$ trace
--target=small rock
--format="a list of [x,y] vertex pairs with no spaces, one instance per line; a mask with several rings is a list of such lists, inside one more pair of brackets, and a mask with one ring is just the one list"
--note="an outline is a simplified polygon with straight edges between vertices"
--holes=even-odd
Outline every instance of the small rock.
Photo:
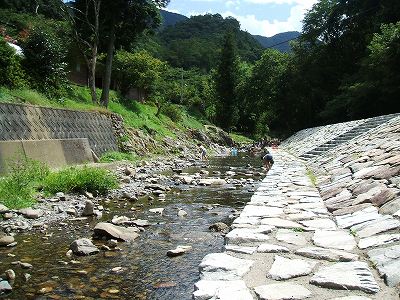
[[91,199],[95,198],[94,197],[92,193],[85,191],[83,194],[86,198]]
[[124,173],[124,174],[128,176],[135,175],[136,172],[135,171],[133,168],[127,166],[126,168],[125,166]]
[[78,215],[78,214],[75,208],[70,208],[64,211],[69,215],[75,216]]
[[9,220],[9,219],[13,218],[14,214],[13,216],[13,213],[9,212],[5,213],[4,213],[3,217],[5,220]]
[[5,274],[6,279],[9,281],[11,281],[15,280],[16,276],[14,271],[11,269],[9,269],[4,272]]
[[25,282],[28,282],[30,280],[31,276],[32,275],[28,273],[24,273],[24,276],[23,274]]
[[74,240],[76,241],[72,242],[70,246],[70,250],[72,250],[75,255],[83,255],[83,256],[96,254],[100,251],[99,250],[90,240],[86,238],[81,238],[83,239]]
[[184,217],[187,216],[187,212],[181,209],[179,209],[177,214],[179,218],[180,217]]
[[0,294],[10,292],[12,291],[12,288],[8,281],[0,281]]
[[13,236],[3,235],[0,234],[0,246],[6,246],[14,242],[14,238]]
[[82,216],[90,216],[94,215],[94,205],[92,201],[91,200],[87,200],[85,203],[85,205],[84,209],[82,213]]
[[59,201],[66,201],[66,197],[63,192],[58,192],[57,194],[56,192],[56,197],[57,197]]
[[19,265],[24,269],[31,269],[33,266],[29,263],[19,262]]
[[122,183],[127,183],[128,185],[131,181],[130,177],[122,177],[121,180]]
[[112,269],[111,270],[112,273],[116,273],[116,274],[120,273],[124,271],[124,268],[122,267],[116,267]]
[[177,246],[177,248],[176,249],[167,251],[167,256],[172,257],[173,257],[177,256],[182,255],[187,252],[191,250],[193,248],[190,246]]
[[209,226],[209,230],[217,232],[222,232],[227,233],[229,230],[229,226],[226,224],[222,222],[218,222],[216,223],[215,223]]
[[25,208],[18,211],[26,218],[31,219],[36,219],[41,217],[42,215],[43,217],[43,211],[39,209]]
[[66,256],[70,258],[71,257],[72,257],[73,252],[71,249],[66,252]]
[[149,209],[149,213],[150,212],[162,215],[164,210],[164,208],[155,208],[153,209]]
[[0,205],[0,214],[7,213],[9,210],[5,205],[1,204]]
[[118,241],[114,239],[110,239],[107,243],[107,245],[111,248],[116,248],[118,245]]

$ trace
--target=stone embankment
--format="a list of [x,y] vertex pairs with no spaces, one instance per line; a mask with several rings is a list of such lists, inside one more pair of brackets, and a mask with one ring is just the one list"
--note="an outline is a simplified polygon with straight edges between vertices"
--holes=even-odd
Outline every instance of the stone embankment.
[[[363,134],[319,155],[305,161],[289,154],[282,149],[274,154],[276,163],[239,217],[232,225],[233,230],[226,235],[225,252],[206,255],[200,266],[200,281],[195,285],[194,299],[374,299],[399,299],[400,267],[400,117],[395,116],[382,124],[366,130]],[[319,128],[309,132],[311,139],[301,133],[282,145],[299,156],[305,152],[295,149],[312,149],[336,137],[319,133],[330,129]],[[337,132],[345,131],[346,124],[335,124]]]

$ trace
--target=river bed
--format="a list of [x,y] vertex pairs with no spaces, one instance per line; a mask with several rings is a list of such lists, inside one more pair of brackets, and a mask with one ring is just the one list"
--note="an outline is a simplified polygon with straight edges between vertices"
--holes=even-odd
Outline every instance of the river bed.
[[[247,178],[250,183],[235,189],[226,185],[215,187],[198,187],[178,186],[166,195],[166,202],[154,201],[152,206],[145,200],[140,200],[141,207],[139,211],[133,211],[117,202],[104,203],[104,207],[109,209],[109,213],[104,213],[101,221],[110,221],[114,215],[133,217],[149,220],[152,225],[146,228],[134,242],[118,244],[119,251],[102,251],[94,256],[68,258],[66,254],[72,241],[79,238],[91,237],[93,227],[99,220],[68,221],[66,225],[52,225],[48,231],[19,234],[15,237],[18,244],[15,248],[0,249],[0,271],[11,268],[15,271],[16,277],[11,294],[0,296],[3,299],[164,299],[192,300],[193,285],[199,278],[198,265],[206,254],[223,250],[224,238],[221,233],[210,232],[208,228],[211,224],[218,222],[231,223],[234,217],[251,197],[262,176],[252,177],[245,174],[249,169],[259,173],[261,164],[260,158],[238,157],[212,158],[207,169],[211,174],[216,171],[223,174],[231,168],[238,174],[235,178]],[[193,246],[192,250],[179,257],[169,258],[165,253],[179,245]],[[10,265],[17,260],[33,264],[33,269],[23,269],[18,265]],[[150,213],[149,208],[164,207],[163,215]],[[188,215],[182,218],[177,215],[178,209],[184,209]],[[94,243],[99,247],[106,243],[95,239]],[[27,283],[23,277],[26,273],[32,275]],[[192,173],[200,170],[193,168],[183,171]],[[123,269],[117,273],[110,270],[120,267]]]

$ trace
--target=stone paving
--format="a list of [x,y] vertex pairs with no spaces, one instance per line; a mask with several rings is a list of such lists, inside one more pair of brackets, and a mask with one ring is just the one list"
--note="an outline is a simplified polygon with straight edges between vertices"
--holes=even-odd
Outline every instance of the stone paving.
[[[396,228],[398,219],[381,216],[376,208],[369,206],[363,210],[337,216],[333,215],[327,208],[318,190],[312,183],[303,162],[281,150],[274,153],[275,164],[242,212],[232,225],[233,230],[226,235],[225,252],[209,254],[205,257],[200,265],[200,280],[196,283],[193,298],[197,300],[215,299],[237,300],[258,299],[329,299],[354,300],[377,299],[388,300],[399,299],[399,291],[395,287],[399,282],[399,268],[400,247],[392,243],[400,239],[400,233],[379,234],[386,228]],[[375,245],[389,244],[387,248],[373,248]],[[391,274],[386,280],[387,285],[382,278],[386,274]],[[381,220],[383,225],[377,225]]]

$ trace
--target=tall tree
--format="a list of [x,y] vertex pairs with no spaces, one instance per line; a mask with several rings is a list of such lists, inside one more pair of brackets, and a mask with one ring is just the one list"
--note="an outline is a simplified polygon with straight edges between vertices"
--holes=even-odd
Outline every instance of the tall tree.
[[158,27],[161,21],[158,8],[165,6],[169,3],[169,0],[116,0],[112,1],[103,2],[102,11],[102,20],[104,20],[104,25],[103,30],[106,43],[106,62],[103,80],[103,88],[100,103],[107,108],[109,100],[109,94],[111,81],[112,65],[116,45],[123,47],[128,46],[134,37],[141,33],[146,29],[154,29]]
[[219,126],[226,130],[230,130],[235,126],[239,116],[238,113],[238,106],[236,96],[237,75],[238,67],[238,59],[236,53],[236,47],[233,33],[228,32],[225,37],[224,45],[221,54],[220,61],[215,78],[216,84],[217,101],[216,106],[216,119]]
[[76,0],[73,4],[73,10],[66,9],[67,15],[72,27],[72,28],[77,45],[85,61],[88,71],[88,82],[91,94],[92,102],[96,104],[97,103],[96,84],[96,68],[98,56],[98,50],[100,38],[100,12],[102,0]]

